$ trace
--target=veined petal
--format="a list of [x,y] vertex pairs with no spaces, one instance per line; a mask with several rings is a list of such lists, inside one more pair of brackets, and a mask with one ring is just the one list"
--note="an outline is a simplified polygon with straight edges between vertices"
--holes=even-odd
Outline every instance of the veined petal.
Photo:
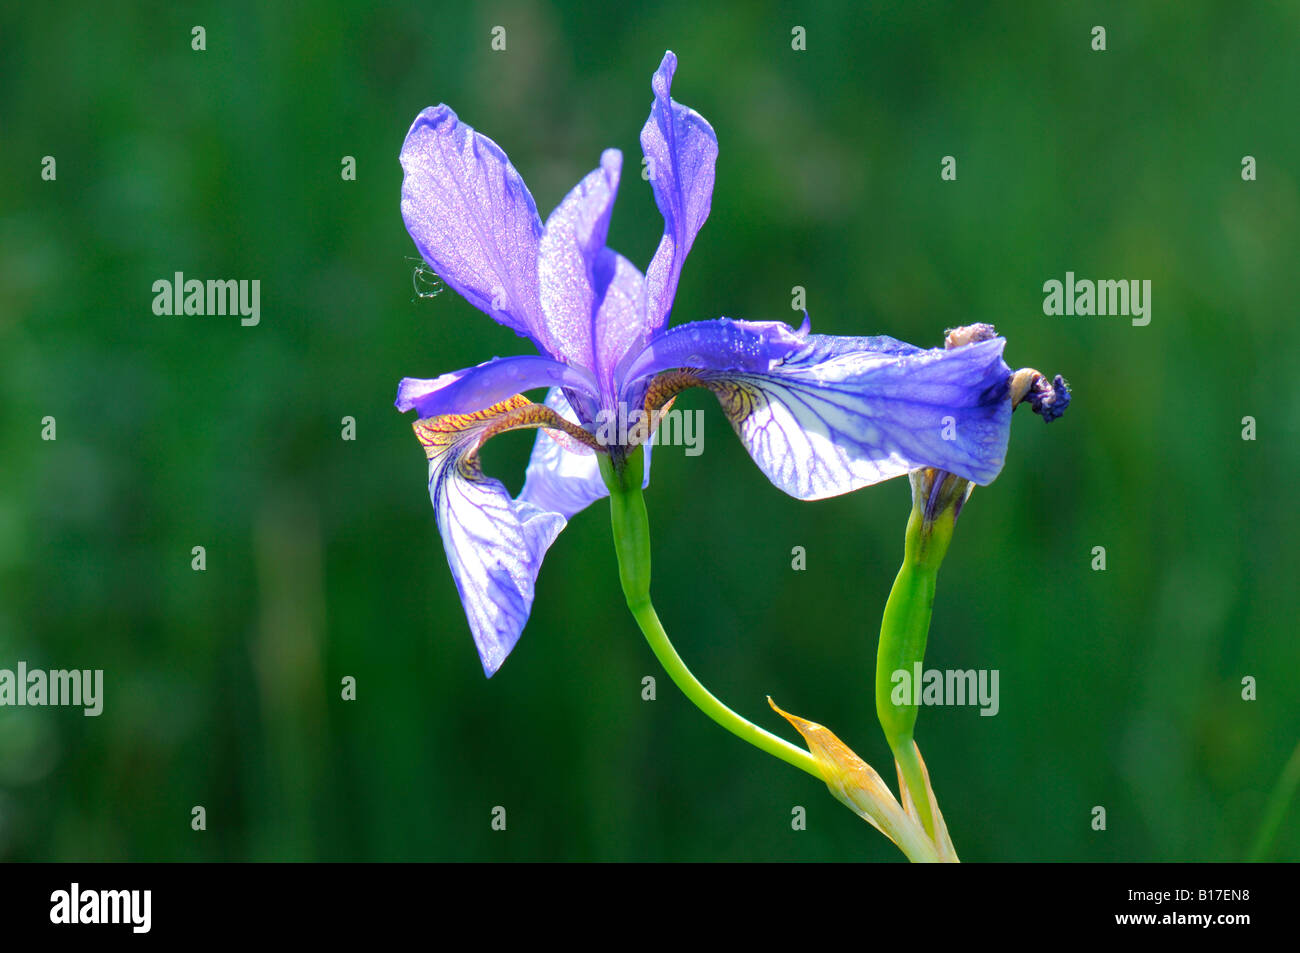
[[400,382],[395,405],[402,413],[415,408],[421,418],[475,412],[523,391],[543,387],[566,386],[593,392],[596,384],[585,372],[541,356],[520,356],[490,360],[474,367],[442,375],[436,379],[405,378]]
[[627,259],[609,249],[603,249],[598,257],[595,273],[601,295],[593,323],[594,362],[591,366],[603,395],[611,399],[617,396],[615,373],[620,362],[634,348],[639,350],[645,344],[644,324],[647,304],[645,279],[639,270]]
[[718,145],[715,131],[701,115],[670,98],[671,84],[677,63],[675,55],[669,50],[651,81],[655,99],[640,138],[657,204],[664,218],[665,226],[661,241],[647,271],[648,311],[647,337],[667,325],[683,263],[697,234],[710,212]]
[[808,335],[808,321],[797,332],[782,322],[741,322],[723,318],[710,322],[696,322],[679,326],[656,336],[636,355],[629,354],[620,373],[622,392],[620,400],[629,406],[643,406],[653,375],[676,368],[765,372],[805,343]]
[[[608,495],[608,490],[600,474],[596,452],[570,436],[552,429],[539,429],[527,470],[526,481],[518,499],[532,503],[543,509],[558,512],[569,518],[592,503]],[[555,388],[547,396],[545,404],[576,426],[577,418],[560,388]],[[649,484],[651,445],[645,444],[645,470],[643,488]]]
[[[627,384],[673,368],[691,368],[734,371],[767,372],[808,343],[810,324],[807,319],[798,331],[781,321],[753,322],[720,318],[713,321],[693,322],[675,327],[655,337],[624,369],[623,378]],[[860,339],[830,338],[835,341],[851,341]]]
[[529,337],[544,351],[557,354],[542,321],[537,278],[537,255],[542,226],[533,198],[518,173],[498,145],[462,122],[448,106],[442,105],[422,110],[408,133],[399,157],[404,171],[401,211],[408,230],[425,260],[444,282],[476,307],[523,336]]
[[[807,334],[777,323],[722,320],[677,326],[659,337],[628,367],[643,376],[670,367],[680,367],[653,380],[644,401],[654,407],[688,386],[704,386],[714,392],[753,459],[778,488],[800,499],[811,500],[834,496],[924,467],[946,470],[982,485],[991,482],[1001,471],[1008,439],[1011,408],[1007,390],[1010,370],[1000,356],[1006,341],[1001,337],[952,349],[921,350],[887,337],[839,337]],[[631,373],[626,388],[636,386]]]
[[479,446],[497,432],[522,427],[550,426],[558,417],[549,409],[529,402],[520,394],[475,413],[445,415],[416,421],[413,428],[429,459],[429,491],[448,560],[486,676],[493,675],[515,645],[528,618],[533,601],[535,581],[546,551],[567,522],[565,516],[527,501],[512,499],[502,483],[483,474],[477,455]]
[[622,160],[620,151],[611,149],[602,154],[600,167],[587,175],[565,198],[547,220],[539,243],[538,264],[541,306],[550,338],[556,343],[555,356],[578,366],[595,369],[595,319],[614,271],[604,254],[609,222],[620,179]]

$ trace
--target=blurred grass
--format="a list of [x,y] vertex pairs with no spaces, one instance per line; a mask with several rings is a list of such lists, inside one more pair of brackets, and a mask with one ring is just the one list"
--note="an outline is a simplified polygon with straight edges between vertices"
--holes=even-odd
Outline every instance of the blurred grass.
[[[927,709],[917,733],[959,851],[965,860],[1232,860],[1244,857],[1300,727],[1296,512],[1287,489],[1300,462],[1295,309],[1300,15],[1294,7],[1229,5],[824,5],[815,11],[673,2],[635,11],[571,4],[317,4],[293,10],[239,2],[187,13],[161,3],[6,5],[0,28],[0,663],[105,669],[106,712],[0,709],[0,858],[12,860],[191,859],[899,859],[898,852],[799,773],[750,751],[698,715],[661,676],[657,702],[641,701],[641,677],[661,674],[621,605],[603,505],[577,516],[546,557],[530,627],[497,678],[483,681],[427,502],[422,452],[390,402],[400,376],[429,377],[528,346],[450,293],[413,301],[411,243],[400,221],[398,148],[416,112],[442,100],[508,150],[545,214],[611,145],[637,161],[652,72],[668,47],[681,59],[674,94],[710,119],[722,143],[713,210],[685,269],[673,318],[791,319],[790,287],[804,285],[816,330],[938,343],[946,326],[992,320],[1008,338],[1008,362],[1066,374],[1076,391],[1070,414],[1050,427],[1017,418],[1005,473],[968,505],[941,579],[927,665],[1001,669],[1001,713]],[[904,480],[814,505],[786,499],[753,468],[708,395],[689,393],[679,406],[706,411],[705,454],[660,451],[647,501],[655,530],[656,603],[682,654],[718,697],[776,731],[763,697],[828,726],[879,768],[887,764],[870,697],[876,628],[900,552],[909,496]],[[152,281],[175,273],[262,281],[262,323],[152,315]],[[1042,282],[1065,274],[1153,281],[1153,322],[1042,316]],[[627,177],[610,242],[644,267],[662,229],[648,189]],[[488,469],[518,488],[531,440],[508,434],[487,450]],[[1281,825],[1272,856],[1300,860],[1300,825],[1292,812]],[[489,829],[492,806],[508,807],[508,834]],[[958,181],[939,181],[941,156],[957,156]],[[1089,50],[1092,24],[1107,26],[1108,51]],[[808,51],[790,51],[793,24],[807,27]],[[489,50],[494,24],[507,26],[507,52]],[[1240,180],[1244,154],[1258,158],[1258,182]],[[789,830],[795,804],[808,807],[808,831]],[[207,547],[207,572],[190,571],[192,546]],[[356,156],[357,181],[339,179],[341,156]],[[1090,830],[1092,806],[1107,807],[1108,831]],[[1240,700],[1243,676],[1258,678],[1258,701]],[[1258,440],[1240,440],[1242,416],[1257,417]],[[193,24],[206,26],[207,51],[190,50]],[[57,181],[40,180],[43,155],[57,157]],[[793,545],[807,547],[807,571],[790,570]],[[342,416],[357,418],[357,441],[340,440]],[[207,832],[188,827],[196,804],[207,807]],[[39,439],[44,416],[57,418],[58,441]],[[1096,545],[1107,547],[1107,572],[1089,569]],[[346,675],[358,679],[355,703],[338,697]]]

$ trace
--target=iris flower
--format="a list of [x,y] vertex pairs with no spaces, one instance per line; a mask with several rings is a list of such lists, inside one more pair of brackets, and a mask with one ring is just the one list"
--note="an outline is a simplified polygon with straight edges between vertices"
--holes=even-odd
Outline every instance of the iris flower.
[[[605,452],[617,467],[648,435],[634,427],[625,446],[600,439],[600,422],[633,408],[654,415],[685,387],[711,390],[755,463],[777,488],[803,501],[827,498],[928,466],[980,484],[990,483],[1003,467],[1011,410],[1003,338],[995,337],[952,349],[923,350],[887,337],[847,337],[812,334],[807,315],[799,329],[778,321],[708,320],[668,327],[678,282],[687,255],[710,210],[718,146],[707,120],[669,96],[677,59],[669,51],[652,78],[653,102],[640,139],[656,204],[664,220],[663,236],[645,273],[605,244],[622,168],[622,154],[611,148],[543,223],[530,192],[500,146],[464,123],[445,104],[426,109],[415,119],[402,148],[402,218],[422,257],[444,282],[485,314],[532,342],[537,354],[498,358],[432,379],[402,379],[395,406],[419,413],[414,428],[428,459],[428,487],[448,560],[486,675],[494,674],[517,642],[529,615],[543,555],[573,515],[607,494],[596,456]],[[540,428],[519,497],[482,472],[477,451],[493,435],[515,428]],[[531,403],[521,392],[548,387],[544,403]]]

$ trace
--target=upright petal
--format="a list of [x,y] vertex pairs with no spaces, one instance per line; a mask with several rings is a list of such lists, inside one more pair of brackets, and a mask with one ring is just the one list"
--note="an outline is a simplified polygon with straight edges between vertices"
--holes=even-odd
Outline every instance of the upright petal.
[[399,157],[404,171],[401,211],[408,230],[425,260],[445,283],[491,317],[534,341],[543,351],[557,355],[542,322],[537,279],[537,255],[542,226],[533,198],[518,173],[497,144],[460,121],[449,107],[441,105],[421,111],[408,133]]
[[983,485],[992,481],[1002,468],[1008,437],[1011,408],[1007,390],[1010,371],[1001,356],[1005,341],[1002,337],[953,349],[922,350],[887,337],[843,337],[816,335],[775,322],[744,322],[725,319],[677,326],[659,337],[629,367],[628,389],[637,385],[635,379],[673,368],[651,382],[645,403],[656,406],[687,386],[703,386],[713,391],[755,462],[780,490],[807,501],[837,495],[926,466],[946,470]]
[[697,234],[710,212],[718,145],[714,130],[701,115],[671,99],[670,92],[676,65],[676,56],[671,51],[666,53],[651,83],[655,99],[640,138],[656,201],[665,221],[663,237],[647,271],[648,311],[647,338],[667,325],[683,263]]
[[602,154],[600,167],[587,175],[565,198],[547,220],[539,243],[538,262],[541,306],[550,338],[556,343],[555,355],[572,364],[595,369],[594,322],[606,288],[599,285],[602,277],[607,285],[610,275],[598,273],[598,264],[602,261],[610,218],[619,183],[622,157],[618,150],[607,150]]
[[[609,494],[600,473],[596,452],[564,433],[550,429],[539,429],[528,467],[524,486],[518,499],[532,503],[543,509],[558,512],[568,518]],[[577,418],[560,388],[554,388],[544,402],[567,420],[576,424]],[[649,484],[651,445],[645,444],[645,470],[643,487]]]
[[484,476],[476,453],[482,442],[496,432],[514,426],[536,426],[537,415],[524,397],[516,396],[475,413],[447,415],[418,420],[413,426],[429,460],[429,490],[447,557],[486,676],[493,675],[515,645],[528,618],[533,601],[535,581],[546,551],[567,522],[565,516],[522,499],[514,500],[501,482]]
[[595,383],[586,372],[540,356],[519,356],[506,358],[495,358],[474,367],[442,375],[436,379],[403,378],[399,385],[395,406],[402,412],[415,409],[421,418],[478,411],[521,392],[542,387],[566,386],[594,393]]
[[642,349],[645,340],[646,288],[644,276],[629,260],[606,247],[598,256],[594,272],[599,299],[592,326],[594,359],[591,367],[602,393],[612,401],[617,395],[616,372],[619,365],[630,352]]

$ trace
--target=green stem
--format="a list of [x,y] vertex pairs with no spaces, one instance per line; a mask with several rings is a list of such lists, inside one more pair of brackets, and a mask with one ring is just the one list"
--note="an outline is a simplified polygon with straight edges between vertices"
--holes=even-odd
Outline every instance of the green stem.
[[638,606],[629,603],[629,607],[655,655],[679,689],[703,712],[724,728],[763,751],[796,767],[824,782],[824,778],[815,759],[810,753],[751,723],[721,702],[707,690],[689,670],[673,647],[651,603],[647,600]]
[[821,780],[825,780],[814,757],[808,752],[750,722],[721,702],[707,690],[689,670],[672,645],[654,609],[649,594],[650,572],[650,544],[647,514],[642,493],[643,451],[638,447],[618,468],[603,453],[599,458],[602,475],[610,490],[611,520],[621,582],[628,606],[657,659],[683,694],[714,721],[741,739]]
[[[955,519],[952,509],[943,510],[930,521],[925,520],[925,503],[923,494],[914,503],[905,538],[905,554],[883,614],[877,660],[875,691],[878,718],[928,835],[934,837],[933,812],[921,767],[913,746],[913,733],[919,707],[912,700],[920,688],[920,677],[931,618],[938,571],[950,542]],[[894,692],[908,689],[900,700],[895,701]],[[906,678],[896,682],[895,673],[906,673]]]

